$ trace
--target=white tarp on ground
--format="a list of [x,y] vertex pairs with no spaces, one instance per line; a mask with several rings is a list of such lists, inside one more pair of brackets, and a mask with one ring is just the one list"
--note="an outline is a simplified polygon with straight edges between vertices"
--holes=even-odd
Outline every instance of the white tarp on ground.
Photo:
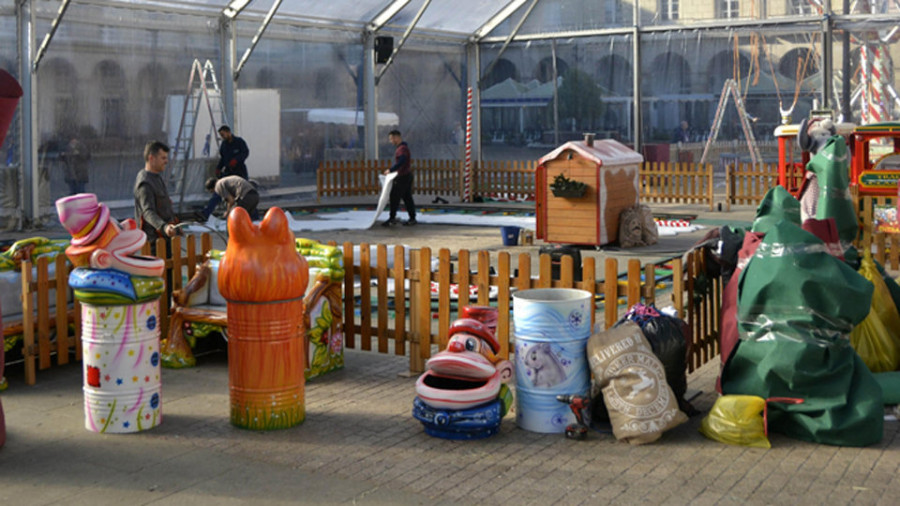
[[[291,213],[287,213],[290,228],[293,232],[340,230],[365,230],[371,228],[377,221],[389,202],[389,196],[396,173],[392,173],[386,176],[379,175],[382,189],[375,211],[355,210],[330,213],[320,213],[308,220],[296,220]],[[511,226],[534,230],[536,225],[535,216],[520,216],[500,214],[440,213],[426,213],[418,212],[416,218],[418,223],[496,227]],[[185,224],[183,228],[187,231],[198,233],[211,230],[221,232],[227,231],[226,221],[211,215],[205,224]],[[659,236],[670,236],[679,233],[690,232],[703,227],[684,223],[677,226],[658,226]],[[400,210],[400,216],[406,211]]]
[[[308,220],[297,220],[288,212],[289,225],[292,231],[363,230],[370,228],[378,218],[379,213],[368,210],[353,210],[331,213],[320,213]],[[535,229],[535,217],[529,216],[485,215],[450,213],[441,213],[435,214],[418,212],[416,216],[417,222],[421,224],[441,224],[498,227],[503,226],[517,226],[522,228]],[[204,225],[186,225],[182,227],[188,231],[198,233],[209,230],[226,231],[226,221],[212,216]],[[404,215],[402,208],[399,214]]]
[[[360,110],[328,108],[319,108],[317,109],[309,109],[307,115],[307,121],[314,123],[324,123],[348,125],[364,126],[364,112]],[[377,126],[393,126],[399,124],[399,118],[397,114],[390,112],[378,112],[377,117]],[[284,112],[291,112],[294,110],[287,110]]]
[[[289,225],[292,231],[364,230],[370,228],[378,219],[380,211],[364,210],[352,210],[332,213],[320,213],[310,219],[298,220],[288,213]],[[520,216],[496,214],[466,214],[449,212],[445,213],[426,213],[418,212],[416,218],[420,224],[437,224],[493,227],[512,226],[533,230],[536,224],[534,216]],[[211,216],[205,225],[188,225],[184,227],[189,231],[197,233],[210,230],[226,231],[226,221]],[[659,236],[672,236],[682,233],[687,233],[703,228],[699,225],[688,224],[683,226],[658,226]],[[403,216],[402,208],[399,214]]]

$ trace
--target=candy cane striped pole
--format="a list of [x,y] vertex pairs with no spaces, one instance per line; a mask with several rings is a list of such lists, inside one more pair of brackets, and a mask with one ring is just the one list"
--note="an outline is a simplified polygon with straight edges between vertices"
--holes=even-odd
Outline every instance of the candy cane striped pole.
[[463,197],[463,202],[471,202],[471,173],[472,169],[471,158],[471,141],[472,119],[472,100],[473,92],[472,87],[469,87],[467,93],[467,106],[466,123],[465,146],[464,188]]
[[888,117],[885,100],[884,90],[886,82],[887,73],[884,64],[884,56],[880,48],[877,44],[873,49],[872,60],[872,83],[873,91],[872,96],[873,114],[875,122],[887,121]]
[[861,109],[861,119],[863,124],[870,123],[871,121],[869,112],[871,97],[867,75],[870,73],[868,62],[868,55],[867,46],[865,43],[860,46],[860,63],[861,67],[860,72],[860,80],[862,85],[864,105]]

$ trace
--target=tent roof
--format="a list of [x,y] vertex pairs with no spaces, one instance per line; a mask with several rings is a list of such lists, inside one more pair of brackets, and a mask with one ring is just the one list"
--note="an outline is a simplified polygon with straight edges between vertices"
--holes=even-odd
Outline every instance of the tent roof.
[[[324,26],[355,26],[361,28],[376,20],[380,13],[397,11],[385,24],[401,30],[410,25],[426,0],[331,0],[324,2],[317,0],[282,0],[275,17],[289,17]],[[486,1],[482,0],[432,0],[415,26],[416,31],[429,31],[445,35],[463,38],[469,37],[499,14],[504,14],[507,7],[516,7],[525,2],[518,0]],[[230,0],[182,0],[176,3],[182,7],[194,5],[204,8],[223,9],[230,4]],[[250,0],[240,16],[249,13],[264,15],[277,0]],[[123,3],[142,4],[158,4],[173,3],[174,0],[118,0]],[[517,11],[513,8],[509,15]]]

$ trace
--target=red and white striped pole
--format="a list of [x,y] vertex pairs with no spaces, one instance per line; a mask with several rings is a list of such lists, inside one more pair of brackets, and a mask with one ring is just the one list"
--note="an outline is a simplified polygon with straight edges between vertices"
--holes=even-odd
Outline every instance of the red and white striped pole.
[[865,43],[860,46],[860,63],[861,67],[860,78],[863,90],[863,97],[864,103],[861,112],[861,119],[863,124],[872,123],[871,105],[872,101],[871,91],[869,87],[868,76],[871,71],[869,65],[869,57],[867,47]]
[[466,123],[465,146],[464,186],[463,191],[463,202],[472,202],[471,187],[471,174],[472,170],[471,157],[471,142],[472,120],[472,103],[473,89],[469,86],[467,93],[467,106]]

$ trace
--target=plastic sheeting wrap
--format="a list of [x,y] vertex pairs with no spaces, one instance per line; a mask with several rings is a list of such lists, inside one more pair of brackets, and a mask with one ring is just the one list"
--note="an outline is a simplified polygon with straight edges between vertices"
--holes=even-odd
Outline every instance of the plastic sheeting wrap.
[[827,143],[810,161],[807,166],[807,170],[814,173],[817,177],[819,188],[819,197],[817,205],[815,218],[819,219],[834,218],[841,241],[850,244],[856,237],[859,227],[853,201],[849,189],[849,168],[850,155],[843,137],[834,135]]
[[756,395],[760,397],[795,397],[805,399],[803,404],[772,407],[769,414],[769,428],[799,439],[835,445],[864,446],[877,442],[882,438],[883,418],[881,391],[868,369],[850,345],[848,337],[851,328],[865,318],[869,311],[873,289],[872,284],[845,263],[831,255],[823,242],[813,235],[786,221],[779,221],[772,226],[740,275],[737,299],[737,325],[741,341],[722,373],[722,391],[726,394]]
[[741,275],[737,312],[741,339],[759,341],[789,339],[813,344],[828,345],[838,338],[846,338],[853,326],[862,321],[869,312],[873,288],[867,280],[844,262],[832,256],[824,243],[814,235],[786,221],[777,223],[769,230]]

